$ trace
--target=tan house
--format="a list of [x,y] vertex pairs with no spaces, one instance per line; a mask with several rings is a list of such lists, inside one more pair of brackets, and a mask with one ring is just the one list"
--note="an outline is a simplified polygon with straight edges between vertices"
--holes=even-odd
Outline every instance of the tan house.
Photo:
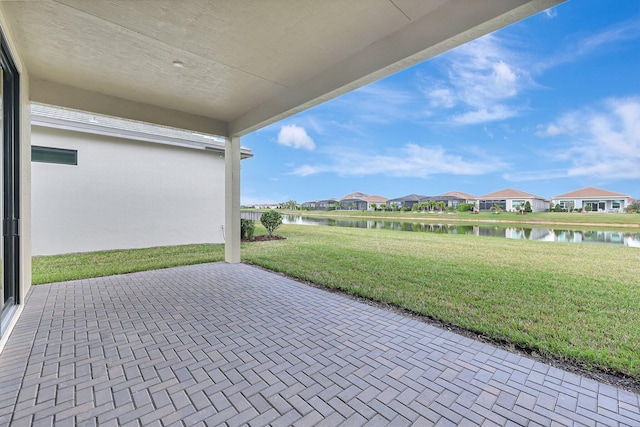
[[367,203],[367,210],[372,210],[374,203],[376,206],[385,205],[386,205],[386,202],[390,199],[380,196],[375,195],[372,195],[364,197],[361,199]]
[[420,200],[420,203],[433,201],[434,202],[444,202],[447,207],[451,207],[458,210],[459,205],[465,203],[476,205],[477,197],[469,194],[457,191],[451,191],[435,196],[426,197]]
[[516,211],[522,206],[529,202],[533,212],[538,212],[547,211],[549,208],[550,202],[542,197],[514,189],[510,188],[487,194],[478,198],[478,207],[480,211],[489,211],[494,206],[498,206],[505,211]]
[[592,187],[587,187],[557,196],[552,197],[553,203],[561,206],[563,210],[583,209],[594,212],[623,212],[631,200],[629,195]]
[[463,200],[467,203],[472,203],[476,201],[477,200],[477,196],[471,195],[470,194],[458,191],[451,191],[439,195],[438,197],[448,197],[448,196],[457,198]]

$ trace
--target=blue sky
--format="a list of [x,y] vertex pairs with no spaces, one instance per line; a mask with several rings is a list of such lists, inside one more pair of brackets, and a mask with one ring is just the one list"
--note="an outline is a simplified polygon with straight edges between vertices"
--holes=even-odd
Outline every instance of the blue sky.
[[435,195],[456,190],[479,196],[510,187],[548,198],[590,185],[640,198],[640,0],[572,0],[391,76],[243,137],[242,145],[251,148],[255,157],[242,161],[241,196],[243,204],[284,202],[291,199],[299,202],[343,196],[356,191],[393,198],[410,194]]

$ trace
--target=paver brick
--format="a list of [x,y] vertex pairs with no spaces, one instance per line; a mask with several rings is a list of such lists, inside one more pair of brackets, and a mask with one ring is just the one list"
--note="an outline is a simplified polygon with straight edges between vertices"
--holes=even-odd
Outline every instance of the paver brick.
[[640,396],[453,333],[392,312],[369,306],[338,294],[329,293],[247,265],[214,263],[34,287],[0,359],[0,424],[22,425],[153,426],[252,425],[473,425],[640,425]]

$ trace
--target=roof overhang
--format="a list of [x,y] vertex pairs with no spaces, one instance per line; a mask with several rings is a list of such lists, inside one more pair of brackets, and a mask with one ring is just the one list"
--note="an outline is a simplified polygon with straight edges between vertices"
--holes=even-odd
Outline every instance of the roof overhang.
[[[215,152],[221,155],[225,155],[225,138],[185,130],[181,129],[149,124],[116,117],[112,117],[45,105],[32,103],[31,108],[31,125],[112,137],[127,140],[143,141],[160,144]],[[254,156],[248,147],[240,147],[240,154],[242,160]]]
[[44,0],[40,1],[2,1],[0,7],[19,52],[30,78],[30,97],[32,101],[223,136],[241,136],[444,52],[457,46],[555,5],[563,0],[350,0],[346,1],[298,0],[241,0],[235,1],[175,0]]

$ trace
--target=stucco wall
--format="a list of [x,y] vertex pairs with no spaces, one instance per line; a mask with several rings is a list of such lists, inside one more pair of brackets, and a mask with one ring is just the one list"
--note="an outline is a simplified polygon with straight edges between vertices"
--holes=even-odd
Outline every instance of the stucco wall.
[[135,248],[196,243],[222,243],[224,218],[224,156],[215,152],[95,135],[73,131],[32,126],[32,145],[78,150],[78,166],[32,162],[32,249],[34,255],[42,255],[114,249]]

